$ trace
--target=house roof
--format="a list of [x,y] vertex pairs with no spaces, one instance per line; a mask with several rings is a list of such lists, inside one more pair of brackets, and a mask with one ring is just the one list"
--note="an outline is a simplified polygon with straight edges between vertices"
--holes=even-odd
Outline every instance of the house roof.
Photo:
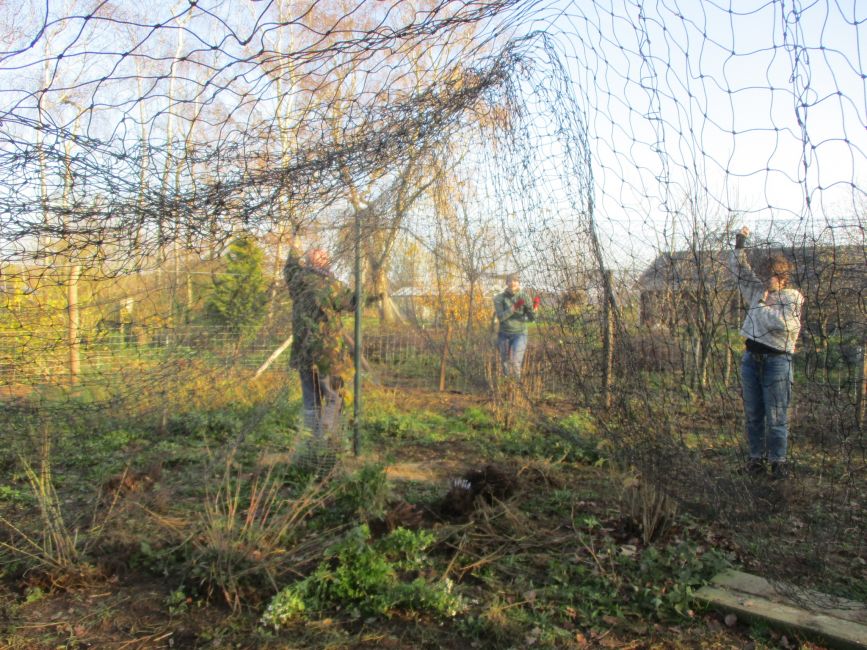
[[694,286],[702,282],[716,286],[722,284],[734,286],[728,276],[727,267],[728,251],[679,250],[660,254],[638,278],[637,287],[643,291],[655,291],[668,290],[684,286]]
[[[794,283],[800,286],[834,284],[854,288],[867,286],[867,250],[857,246],[829,246],[811,245],[801,246],[755,248],[748,251],[748,258],[754,267],[767,254],[782,253],[794,263]],[[660,254],[640,276],[636,284],[638,289],[644,291],[661,291],[695,286],[702,282],[709,286],[734,289],[734,282],[728,270],[729,250],[681,250]]]

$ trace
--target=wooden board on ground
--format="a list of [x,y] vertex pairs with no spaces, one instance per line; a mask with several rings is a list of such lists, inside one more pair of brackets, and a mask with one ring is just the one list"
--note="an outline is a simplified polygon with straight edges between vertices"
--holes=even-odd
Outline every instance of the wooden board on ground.
[[775,585],[760,577],[733,570],[727,570],[717,575],[710,583],[695,594],[699,600],[719,609],[732,612],[745,619],[761,620],[773,626],[793,631],[802,636],[816,640],[835,648],[854,648],[867,649],[867,605],[808,590],[782,585]]

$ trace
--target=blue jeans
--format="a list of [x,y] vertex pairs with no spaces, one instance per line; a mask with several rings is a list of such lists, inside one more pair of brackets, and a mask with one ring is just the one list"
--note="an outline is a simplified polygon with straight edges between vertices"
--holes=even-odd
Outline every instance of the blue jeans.
[[338,427],[343,406],[343,397],[340,391],[343,382],[340,378],[332,376],[321,376],[314,368],[308,369],[299,369],[301,383],[304,421],[305,428],[310,431],[315,439],[319,440],[324,436],[335,432]]
[[759,355],[746,351],[742,359],[741,374],[749,454],[751,459],[767,458],[771,462],[785,461],[787,452],[788,424],[788,409],[791,398],[793,381],[791,356],[787,354],[767,355]]
[[527,333],[515,334],[501,333],[498,334],[497,344],[500,354],[504,374],[508,377],[520,379],[523,362],[527,344]]

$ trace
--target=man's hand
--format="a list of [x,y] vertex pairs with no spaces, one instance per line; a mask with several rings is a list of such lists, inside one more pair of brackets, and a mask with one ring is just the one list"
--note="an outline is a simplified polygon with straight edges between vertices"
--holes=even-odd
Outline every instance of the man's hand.
[[746,240],[750,234],[750,230],[748,226],[743,226],[740,231],[736,233],[735,244],[735,248],[738,249],[744,248]]

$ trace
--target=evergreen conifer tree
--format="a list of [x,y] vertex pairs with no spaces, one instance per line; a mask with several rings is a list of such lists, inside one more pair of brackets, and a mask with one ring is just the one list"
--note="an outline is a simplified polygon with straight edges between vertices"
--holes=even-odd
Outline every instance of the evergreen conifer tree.
[[264,254],[251,235],[242,235],[231,242],[226,258],[226,269],[215,276],[213,289],[206,302],[206,313],[211,321],[224,327],[240,340],[256,331],[264,318],[268,284],[264,271]]

